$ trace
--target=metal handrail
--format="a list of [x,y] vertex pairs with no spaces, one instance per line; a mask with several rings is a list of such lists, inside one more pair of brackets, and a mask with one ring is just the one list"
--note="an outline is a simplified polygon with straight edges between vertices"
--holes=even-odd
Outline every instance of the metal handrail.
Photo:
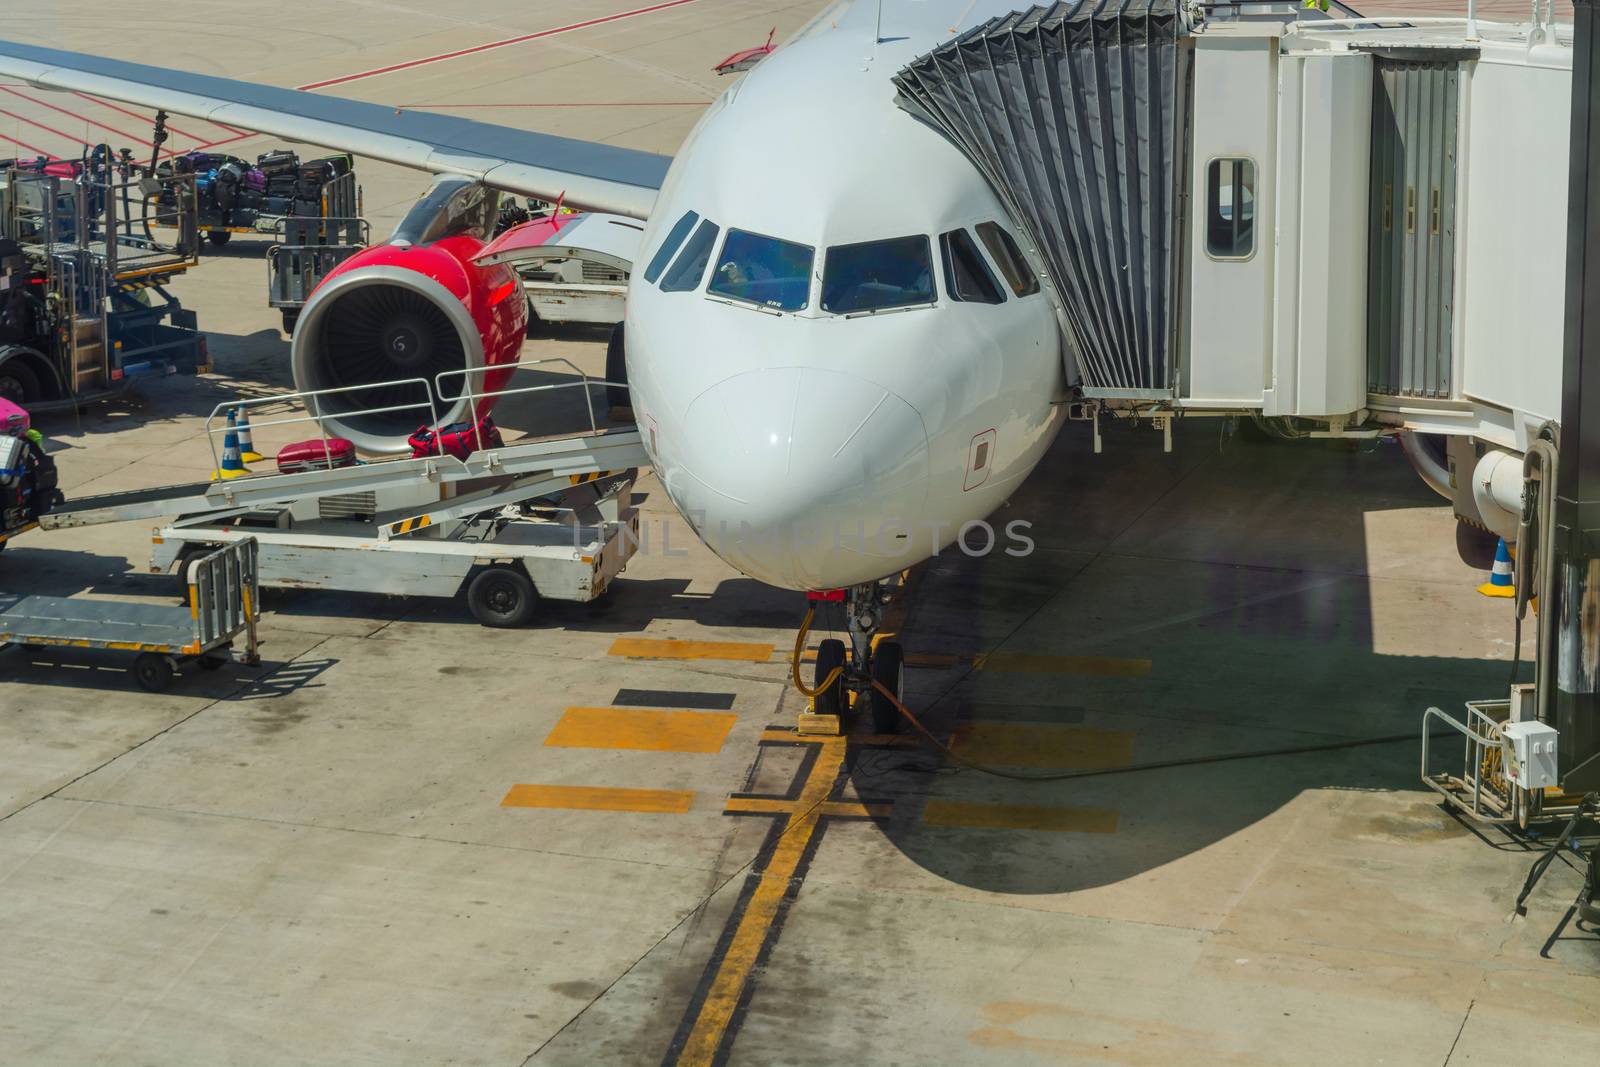
[[572,361],[562,357],[548,357],[486,367],[463,368],[439,373],[433,380],[414,378],[285,393],[226,401],[215,406],[203,426],[213,457],[213,470],[219,469],[221,458],[217,450],[217,436],[227,434],[226,414],[245,408],[300,402],[310,409],[308,413],[251,424],[251,430],[312,422],[317,424],[327,462],[332,466],[331,436],[323,426],[322,398],[339,394],[400,386],[421,386],[425,399],[403,404],[336,412],[339,418],[353,418],[414,410],[427,410],[427,425],[437,434],[445,425],[439,413],[441,399],[447,395],[442,382],[448,378],[551,364],[562,364],[578,375],[578,380],[533,386],[503,387],[495,390],[475,391],[469,378],[461,393],[449,399],[449,408],[463,401],[473,414],[473,431],[478,451],[485,448],[481,423],[475,416],[478,401],[514,395],[577,388],[583,389],[591,434],[599,432],[593,396],[594,387],[628,388],[627,383],[589,376]]
[[[1496,796],[1485,797],[1482,767],[1485,754],[1490,747],[1499,748],[1501,724],[1487,715],[1473,702],[1466,703],[1471,723],[1481,722],[1488,732],[1481,732],[1435,706],[1427,708],[1423,714],[1420,774],[1422,783],[1454,804],[1461,799],[1446,786],[1452,779],[1471,790],[1471,806],[1467,813],[1475,820],[1488,825],[1508,825],[1517,822],[1515,797],[1506,805]],[[1446,774],[1439,776],[1429,774],[1432,720],[1439,720],[1463,736],[1463,773],[1459,778]],[[1486,800],[1492,800],[1495,807],[1506,814],[1493,814],[1485,809]],[[1506,706],[1505,702],[1492,702],[1500,706]]]
[[207,418],[204,429],[213,455],[213,470],[220,469],[220,458],[216,450],[216,434],[227,434],[229,428],[226,424],[213,428],[213,421],[241,408],[310,400],[311,413],[251,425],[252,434],[258,427],[265,428],[311,422],[317,423],[327,462],[332,467],[331,437],[322,425],[321,398],[332,395],[392,386],[421,385],[425,400],[405,404],[340,412],[341,417],[358,417],[412,410],[427,409],[430,425],[437,426],[439,419],[434,393],[427,379],[414,378],[388,382],[382,382],[271,395],[267,397],[248,398],[218,403]]
[[[520,360],[491,367],[465,368],[442,372],[435,376],[438,396],[445,396],[443,379],[502,370],[512,372],[518,369],[546,364],[563,364],[579,376],[579,380],[542,385],[499,389],[480,393],[473,390],[470,379],[464,383],[463,391],[457,395],[456,400],[465,399],[469,410],[474,411],[473,430],[479,450],[483,448],[481,422],[475,416],[478,400],[492,398],[498,399],[505,396],[583,387],[591,433],[598,433],[598,421],[595,416],[592,387],[596,385],[626,388],[626,383],[592,378],[570,360],[560,357],[546,357],[532,360]],[[440,429],[436,424],[435,433]]]

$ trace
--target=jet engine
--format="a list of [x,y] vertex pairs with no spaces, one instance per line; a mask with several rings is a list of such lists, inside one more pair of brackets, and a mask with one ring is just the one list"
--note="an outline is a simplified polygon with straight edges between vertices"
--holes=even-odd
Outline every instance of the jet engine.
[[496,214],[495,193],[464,179],[441,179],[407,215],[388,242],[365,249],[340,264],[317,286],[300,314],[292,341],[292,369],[297,391],[324,391],[314,402],[326,433],[351,440],[364,453],[407,452],[407,436],[436,417],[442,423],[480,419],[493,407],[495,398],[482,395],[503,388],[513,372],[526,330],[527,306],[518,276],[508,265],[480,266],[472,262],[491,235]]

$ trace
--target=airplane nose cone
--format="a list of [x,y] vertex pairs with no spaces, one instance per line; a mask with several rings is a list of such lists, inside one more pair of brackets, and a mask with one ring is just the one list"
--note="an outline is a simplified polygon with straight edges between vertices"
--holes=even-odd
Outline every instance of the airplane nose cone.
[[749,576],[788,588],[836,588],[890,574],[916,541],[928,475],[928,443],[922,418],[910,404],[879,386],[844,373],[808,368],[782,368],[744,372],[707,389],[689,405],[680,501],[703,539],[720,555]]

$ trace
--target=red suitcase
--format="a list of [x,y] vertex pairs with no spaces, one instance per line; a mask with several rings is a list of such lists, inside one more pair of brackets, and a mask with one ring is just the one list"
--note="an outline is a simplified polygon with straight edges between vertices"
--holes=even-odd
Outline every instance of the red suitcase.
[[279,452],[276,458],[279,473],[296,473],[353,466],[357,463],[353,442],[340,438],[329,438],[304,441],[288,445]]
[[488,449],[502,447],[504,442],[491,417],[486,416],[476,427],[472,423],[462,422],[442,426],[436,434],[429,426],[422,426],[408,438],[413,458],[418,458],[446,454],[463,461],[480,448]]

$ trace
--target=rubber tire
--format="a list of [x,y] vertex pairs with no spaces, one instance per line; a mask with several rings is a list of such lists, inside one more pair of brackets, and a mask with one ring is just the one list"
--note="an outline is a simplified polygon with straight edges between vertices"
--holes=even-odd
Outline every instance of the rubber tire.
[[[886,641],[879,643],[873,655],[871,676],[895,693],[896,697],[904,699],[904,658],[902,646],[898,642]],[[874,731],[879,734],[893,734],[897,732],[903,717],[893,703],[875,687],[871,691],[871,703]]]
[[479,623],[490,628],[513,628],[522,626],[531,620],[536,607],[537,596],[533,583],[521,569],[502,565],[487,567],[474,577],[467,590],[468,607]]
[[37,374],[20,359],[14,358],[0,366],[0,383],[11,381],[15,383],[9,387],[0,384],[0,398],[6,399],[25,407],[41,398],[41,387]]
[[300,309],[283,309],[281,312],[283,333],[292,337],[300,316]]
[[206,654],[199,657],[196,662],[201,669],[207,671],[216,671],[227,665],[229,657],[222,655]]
[[607,385],[606,390],[606,401],[608,409],[631,409],[631,394],[626,385],[628,381],[625,354],[625,336],[623,323],[618,323],[613,326],[608,340],[606,352],[605,377],[608,381],[623,383],[623,385]]
[[136,682],[141,689],[153,693],[165,691],[170,685],[175,673],[171,664],[165,656],[154,653],[141,653],[134,661],[132,671]]
[[[820,642],[816,658],[813,679],[813,688],[819,686],[835,669],[844,667],[846,663],[845,645],[840,639],[826,639]],[[848,709],[844,679],[842,675],[828,689],[817,693],[813,700],[813,709],[816,714],[823,715],[828,714],[844,716]]]
[[232,235],[229,231],[214,231],[207,232],[207,239],[211,246],[219,249],[225,247],[231,239]]
[[188,589],[187,574],[189,565],[197,559],[210,553],[214,549],[200,546],[192,546],[183,550],[179,554],[174,572],[176,584],[175,592],[178,598],[184,602],[188,603]]

